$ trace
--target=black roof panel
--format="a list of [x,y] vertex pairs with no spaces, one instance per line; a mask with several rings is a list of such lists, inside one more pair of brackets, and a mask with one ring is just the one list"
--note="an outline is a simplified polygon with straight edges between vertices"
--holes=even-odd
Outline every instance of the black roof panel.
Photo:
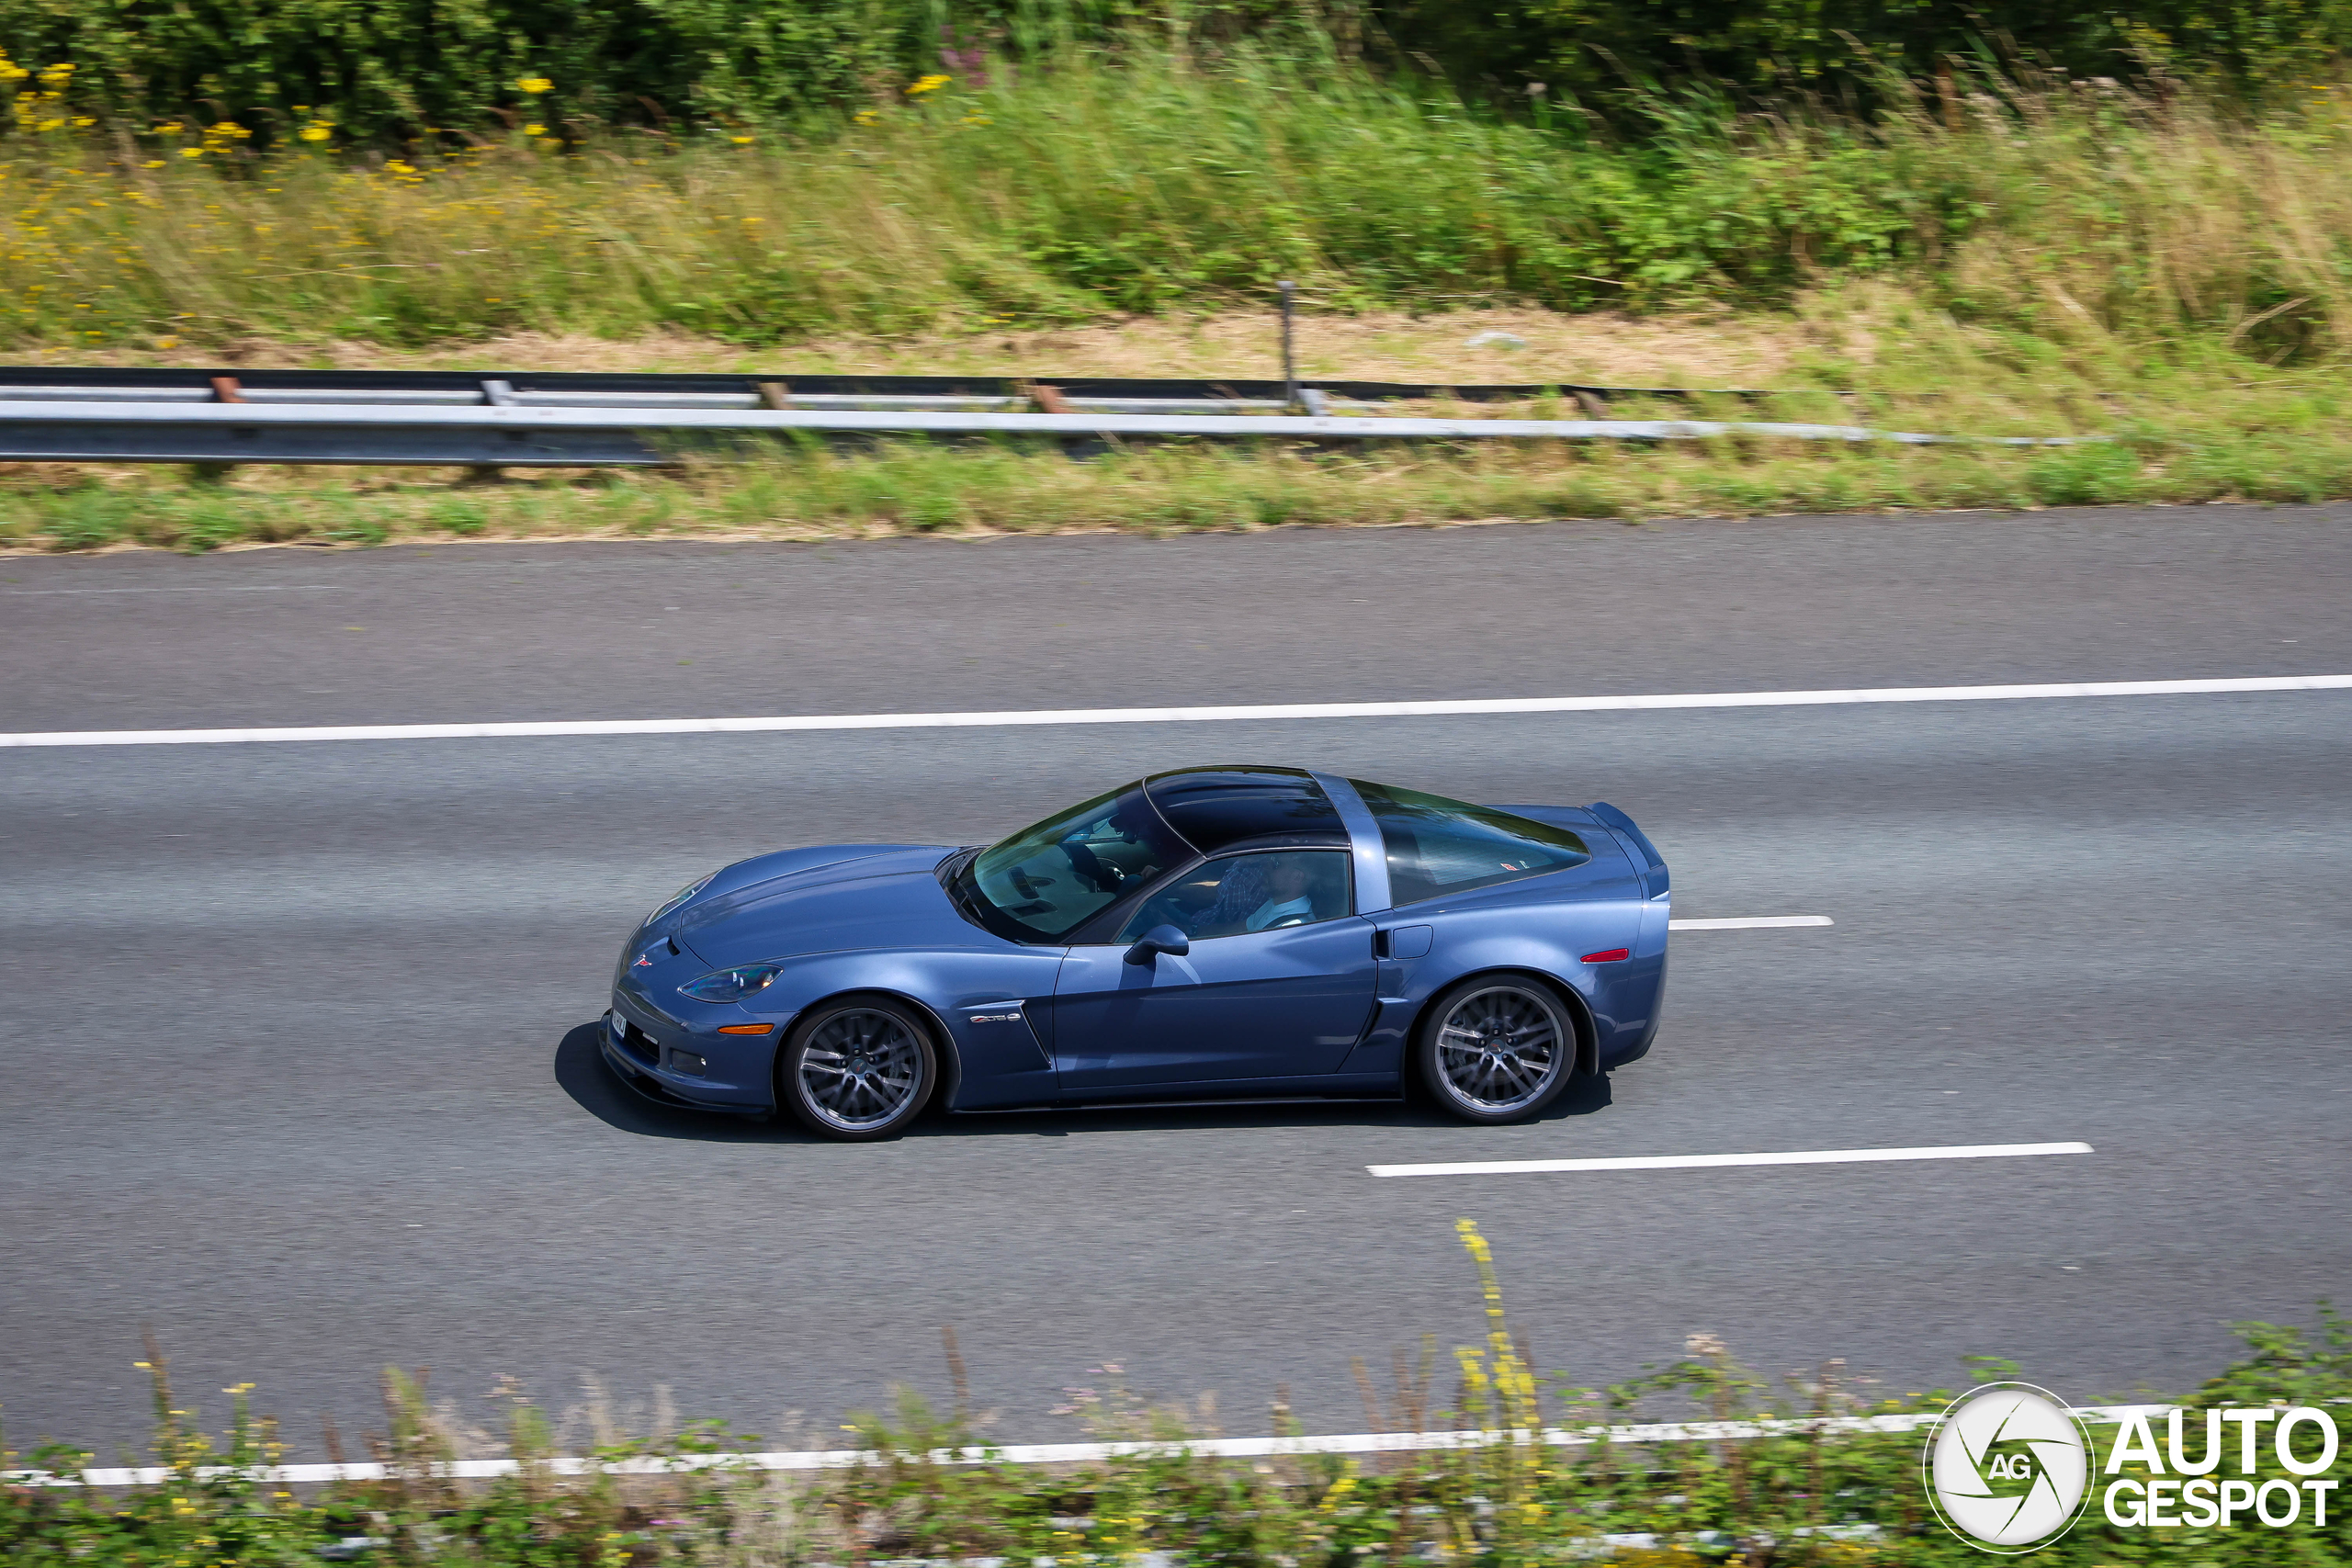
[[1245,764],[1169,772],[1151,776],[1145,784],[1148,797],[1169,823],[1204,855],[1237,847],[1327,846],[1347,848],[1350,839],[1334,806],[1315,781],[1303,770]]

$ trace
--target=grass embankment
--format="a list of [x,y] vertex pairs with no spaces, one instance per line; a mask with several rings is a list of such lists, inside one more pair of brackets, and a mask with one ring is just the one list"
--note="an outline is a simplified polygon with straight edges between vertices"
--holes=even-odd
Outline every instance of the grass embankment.
[[[533,141],[413,164],[304,152],[246,160],[236,137],[182,128],[102,145],[68,127],[12,139],[0,175],[13,221],[0,240],[0,340],[38,357],[328,363],[412,355],[513,365],[496,344],[517,333],[603,343],[640,364],[648,340],[782,374],[929,349],[924,367],[1078,373],[1055,334],[1120,317],[1178,321],[1261,305],[1275,277],[1300,278],[1323,321],[1434,319],[1414,343],[1415,378],[1578,379],[1595,367],[1536,345],[1503,365],[1433,351],[1476,333],[1487,308],[1711,322],[1729,339],[1774,338],[1793,345],[1770,366],[1771,415],[1969,434],[2120,433],[2122,444],[2080,452],[1839,451],[1736,443],[1698,453],[1141,451],[1083,466],[1004,450],[792,454],[744,471],[453,492],[449,475],[242,476],[229,488],[194,491],[169,477],[16,472],[0,493],[0,541],[39,547],[387,537],[414,532],[840,532],[1214,526],[2144,500],[2307,499],[2352,493],[2340,368],[2352,345],[2352,116],[2328,94],[2258,120],[2098,89],[1974,92],[1955,117],[1896,114],[1870,129],[1822,118],[1726,119],[1657,107],[1654,139],[1620,146],[1571,125],[1507,122],[1429,93],[1248,63],[1211,73],[1152,60],[1071,67],[981,91],[946,86],[786,143],[626,141],[558,156]],[[1324,352],[1317,375],[1395,374],[1394,354]],[[1269,344],[1209,369],[1268,374]]]
[[[1190,1456],[1178,1445],[1208,1432],[1203,1407],[1155,1407],[1124,1389],[1116,1367],[1098,1369],[1100,1387],[1074,1392],[1073,1411],[1098,1438],[1166,1443],[1159,1453],[1079,1466],[943,1465],[929,1456],[989,1442],[965,1411],[938,1415],[907,1393],[892,1416],[860,1416],[850,1429],[869,1459],[851,1470],[783,1476],[719,1468],[657,1476],[556,1475],[546,1461],[570,1449],[545,1414],[505,1388],[503,1437],[476,1429],[409,1377],[387,1374],[387,1423],[367,1443],[393,1478],[297,1495],[254,1473],[283,1451],[276,1426],[253,1417],[242,1389],[230,1431],[216,1443],[177,1405],[159,1358],[151,1359],[164,1484],[119,1495],[0,1486],[0,1558],[23,1568],[235,1568],[341,1561],[529,1568],[1003,1562],[1048,1568],[1159,1562],[1246,1568],[1337,1568],[1371,1562],[1494,1568],[1591,1560],[1657,1565],[1954,1565],[1984,1561],[1936,1521],[1921,1482],[1919,1433],[1800,1432],[1765,1439],[1555,1446],[1508,1441],[1412,1454],[1231,1461]],[[1488,1334],[1442,1367],[1426,1344],[1416,1365],[1400,1351],[1387,1391],[1356,1367],[1372,1430],[1520,1432],[1657,1419],[1813,1418],[1939,1411],[1949,1393],[1889,1395],[1837,1362],[1773,1386],[1739,1366],[1710,1335],[1691,1336],[1687,1359],[1606,1391],[1535,1374],[1509,1327],[1483,1239],[1461,1222],[1486,1286]],[[2035,1559],[2057,1568],[2167,1562],[2323,1568],[2352,1562],[2352,1517],[2338,1491],[2324,1524],[2270,1529],[2245,1512],[2228,1528],[2113,1528],[2096,1502],[2074,1531]],[[2323,1310],[2319,1332],[2245,1325],[2248,1354],[2198,1390],[2192,1404],[2344,1407],[2352,1400],[2352,1325]],[[599,1461],[756,1451],[760,1439],[707,1425],[630,1440],[607,1430],[594,1438]],[[484,1483],[447,1480],[447,1461],[494,1455],[520,1461],[518,1474]],[[80,1470],[89,1455],[59,1446],[28,1456],[54,1472]],[[2294,1483],[2262,1441],[2255,1480]],[[1971,1380],[2015,1374],[1979,1358]],[[1296,1430],[1277,1403],[1276,1431]]]

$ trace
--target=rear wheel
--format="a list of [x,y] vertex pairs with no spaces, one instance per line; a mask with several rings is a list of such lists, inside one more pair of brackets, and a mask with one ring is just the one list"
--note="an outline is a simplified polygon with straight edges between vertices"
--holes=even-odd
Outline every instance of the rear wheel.
[[922,1112],[933,1092],[938,1077],[937,1054],[927,1021],[908,1006],[892,998],[851,997],[821,1005],[797,1025],[781,1054],[778,1067],[780,1097],[803,1123],[823,1137],[843,1141],[866,1141],[897,1135]]
[[1491,1124],[1517,1121],[1536,1114],[1561,1091],[1575,1069],[1577,1037],[1566,1006],[1549,987],[1532,976],[1504,975],[1475,977],[1442,994],[1426,1012],[1414,1057],[1422,1089],[1442,1110],[1465,1120]]

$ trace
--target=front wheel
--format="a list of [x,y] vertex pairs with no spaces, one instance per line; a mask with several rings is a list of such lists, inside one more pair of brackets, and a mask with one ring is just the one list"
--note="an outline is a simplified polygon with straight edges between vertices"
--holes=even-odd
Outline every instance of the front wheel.
[[1415,1062],[1422,1087],[1442,1108],[1462,1119],[1483,1123],[1509,1122],[1535,1115],[1561,1091],[1574,1070],[1577,1034],[1565,1005],[1548,987],[1532,977],[1496,976],[1467,980],[1441,996],[1427,1012],[1416,1046]]
[[889,998],[848,998],[819,1007],[795,1028],[779,1057],[778,1073],[780,1097],[805,1125],[823,1137],[842,1141],[867,1141],[897,1135],[919,1115],[933,1092],[939,1072],[929,1025],[909,1007]]

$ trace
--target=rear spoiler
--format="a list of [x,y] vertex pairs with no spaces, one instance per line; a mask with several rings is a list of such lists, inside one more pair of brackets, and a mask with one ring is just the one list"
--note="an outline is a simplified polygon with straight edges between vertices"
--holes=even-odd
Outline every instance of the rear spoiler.
[[1641,872],[1645,897],[1654,899],[1666,896],[1670,888],[1669,874],[1662,855],[1629,816],[1618,808],[1605,802],[1594,802],[1587,808],[1623,841],[1631,858]]

